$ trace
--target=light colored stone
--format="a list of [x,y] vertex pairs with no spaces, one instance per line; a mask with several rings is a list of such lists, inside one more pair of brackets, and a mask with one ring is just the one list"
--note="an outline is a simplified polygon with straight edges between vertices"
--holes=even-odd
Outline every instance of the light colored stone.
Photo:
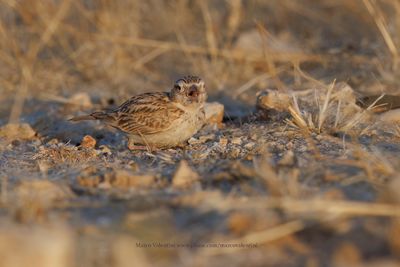
[[33,139],[36,133],[35,132],[29,124],[25,123],[10,123],[12,124],[7,124],[1,127],[0,128],[0,138],[2,137],[15,140],[16,139]]
[[63,184],[57,184],[47,180],[38,179],[20,182],[12,193],[8,199],[13,200],[13,211],[16,221],[25,223],[32,222],[42,222],[47,220],[48,211],[56,205],[66,201],[74,195],[67,186]]
[[143,175],[133,174],[132,172],[125,170],[115,170],[114,176],[112,180],[110,182],[111,185],[115,187],[128,187],[143,188],[147,188],[153,186],[155,183],[155,177],[152,175]]
[[231,142],[232,144],[241,145],[243,142],[242,138],[238,137],[236,137],[232,139]]
[[104,145],[100,145],[99,148],[99,152],[103,154],[110,155],[112,154],[112,152],[108,146]]
[[48,206],[52,204],[56,201],[65,200],[73,195],[71,191],[66,186],[49,181],[49,180],[36,179],[34,180],[30,180],[22,181],[16,186],[15,191],[17,195],[17,199],[22,202],[30,203],[35,202],[41,202],[41,206],[42,205]]
[[268,110],[287,111],[291,103],[291,98],[289,94],[285,93],[275,90],[270,89],[266,89],[258,94],[257,99],[257,104],[256,104],[258,109]]
[[222,103],[214,102],[210,102],[212,103],[205,103],[204,110],[205,108],[206,123],[211,124],[218,124],[222,123],[224,114],[224,105],[220,104]]
[[210,134],[202,136],[199,137],[199,141],[202,143],[204,143],[208,141],[214,140],[215,136],[215,134]]
[[250,150],[254,148],[256,144],[254,142],[250,142],[244,145],[245,150],[246,149]]
[[96,143],[96,139],[89,135],[85,135],[82,140],[80,146],[86,148],[91,148],[93,149],[95,147]]
[[228,143],[228,139],[224,137],[221,137],[219,140],[219,146],[223,148],[224,148],[226,147]]
[[75,104],[73,105],[78,105],[84,107],[91,107],[92,105],[91,99],[89,95],[87,93],[83,92],[80,92],[73,95],[69,98],[69,102]]

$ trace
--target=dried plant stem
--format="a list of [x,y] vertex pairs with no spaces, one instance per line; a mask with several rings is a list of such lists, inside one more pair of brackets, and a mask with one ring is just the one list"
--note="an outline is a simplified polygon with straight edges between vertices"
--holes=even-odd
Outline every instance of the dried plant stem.
[[33,47],[30,47],[26,57],[20,62],[21,66],[21,81],[16,93],[14,103],[11,110],[9,120],[10,123],[16,123],[20,118],[27,93],[32,80],[33,71],[36,59],[39,52],[48,42],[53,34],[54,34],[63,18],[67,15],[71,2],[71,0],[64,0],[61,4],[58,10],[48,24],[45,30],[40,37],[39,42],[34,43]]
[[297,99],[295,95],[292,96],[293,100],[293,106],[289,106],[288,109],[294,120],[295,124],[299,126],[300,128],[305,129],[308,131],[308,127],[307,123],[303,118],[300,109],[298,105]]
[[251,88],[258,83],[266,80],[272,77],[271,76],[271,75],[267,73],[262,73],[264,74],[259,75],[248,81],[244,84],[235,90],[233,97],[235,99],[240,95],[242,94]]
[[140,69],[142,66],[158,57],[168,51],[170,49],[163,47],[159,47],[161,48],[156,48],[149,53],[145,55],[137,60],[135,62],[133,69],[138,70],[136,69]]
[[336,79],[329,87],[327,91],[326,97],[325,97],[323,106],[319,108],[318,125],[318,132],[321,132],[321,129],[323,124],[325,120],[327,115],[328,105],[331,98],[332,91],[335,85],[335,84]]
[[9,123],[17,123],[22,113],[22,111],[29,85],[30,85],[32,79],[32,75],[31,70],[32,69],[23,67],[22,74],[22,78],[20,83],[17,89],[14,102],[10,112]]
[[229,47],[230,45],[233,37],[236,33],[240,25],[242,8],[243,8],[242,0],[229,0],[231,1],[227,1],[229,6],[229,15],[227,21],[227,39],[226,43]]
[[389,32],[387,22],[386,24],[385,18],[375,0],[363,0],[363,2],[367,9],[370,14],[374,20],[389,50],[393,57],[393,68],[396,69],[397,67],[399,57],[399,53],[394,41],[393,40]]
[[200,5],[201,10],[203,18],[205,25],[205,35],[207,42],[208,48],[211,56],[215,57],[216,55],[217,49],[218,51],[217,43],[213,29],[213,24],[211,15],[208,6],[208,0],[204,0],[198,2]]

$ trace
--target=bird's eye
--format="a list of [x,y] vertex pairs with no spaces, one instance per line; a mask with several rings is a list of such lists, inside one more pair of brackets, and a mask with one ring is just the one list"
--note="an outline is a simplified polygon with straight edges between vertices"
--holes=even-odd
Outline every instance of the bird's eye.
[[182,92],[183,91],[183,87],[179,86],[181,85],[176,84],[175,86],[174,84],[174,88],[179,92]]

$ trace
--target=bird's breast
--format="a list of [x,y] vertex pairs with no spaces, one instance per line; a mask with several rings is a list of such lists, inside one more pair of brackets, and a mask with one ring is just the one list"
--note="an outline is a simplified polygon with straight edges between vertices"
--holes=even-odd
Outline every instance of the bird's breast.
[[[146,143],[157,146],[162,147],[172,147],[180,144],[186,141],[201,129],[204,123],[205,117],[204,111],[205,110],[201,109],[195,112],[185,112],[179,119],[175,120],[172,124],[167,130],[161,131],[157,133],[141,136],[132,135],[131,138],[133,138],[135,143],[143,144]],[[145,142],[142,140],[145,139]]]

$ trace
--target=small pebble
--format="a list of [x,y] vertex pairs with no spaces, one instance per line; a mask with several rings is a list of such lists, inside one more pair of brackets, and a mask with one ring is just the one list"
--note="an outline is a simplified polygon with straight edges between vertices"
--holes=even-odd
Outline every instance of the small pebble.
[[245,143],[244,148],[250,150],[254,148],[255,147],[255,143],[254,142],[250,142],[246,144]]
[[233,147],[229,152],[229,156],[232,158],[238,158],[240,156],[241,150],[241,149],[237,147]]
[[222,103],[214,102],[210,102],[212,103],[206,103],[204,108],[205,110],[206,122],[209,124],[221,124],[223,120],[224,112],[224,105],[220,104]]
[[199,139],[192,137],[188,140],[188,143],[192,145],[201,144],[201,141]]
[[103,154],[108,155],[108,156],[112,154],[111,150],[105,145],[100,145],[99,147],[99,151]]
[[19,123],[21,124],[14,123],[10,123],[12,124],[7,124],[0,127],[0,138],[3,137],[9,139],[14,139],[12,140],[20,139],[27,140],[32,139],[34,138],[36,133],[29,124],[25,123]]
[[209,134],[207,135],[201,136],[200,135],[199,140],[201,143],[205,143],[207,142],[215,139],[215,134]]
[[91,107],[92,105],[92,103],[90,97],[87,93],[83,92],[79,92],[71,96],[69,99],[71,103],[74,103],[74,105],[77,105],[85,107]]
[[236,138],[233,138],[231,142],[232,144],[241,145],[242,143],[242,138],[238,137],[234,137]]
[[228,139],[224,137],[221,137],[219,140],[219,146],[223,148],[224,148],[226,147],[228,143]]
[[94,148],[96,144],[96,138],[95,140],[92,136],[88,135],[85,135],[87,136],[84,136],[81,142],[80,146],[86,148]]

